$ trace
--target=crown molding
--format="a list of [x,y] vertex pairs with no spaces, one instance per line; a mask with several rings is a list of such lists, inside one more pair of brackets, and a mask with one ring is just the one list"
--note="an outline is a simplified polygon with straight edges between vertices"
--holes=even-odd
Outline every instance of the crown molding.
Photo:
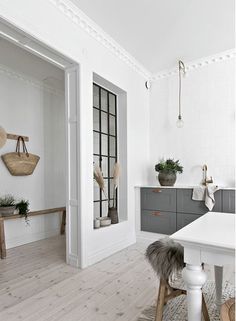
[[7,66],[3,65],[0,64],[0,74],[2,74],[13,79],[16,79],[21,81],[25,83],[35,87],[41,90],[49,92],[55,95],[64,96],[64,91],[61,90],[48,85],[49,84],[45,84],[44,81],[40,81],[34,78],[19,72],[17,72]]
[[[236,57],[236,53],[235,49],[230,49],[232,50],[225,51],[214,55],[201,58],[194,61],[189,62],[185,62],[186,71],[192,71],[209,65],[212,64],[228,60]],[[158,80],[176,75],[178,72],[178,67],[160,72],[152,76],[150,80],[153,82]]]
[[84,13],[74,4],[68,0],[49,0],[53,5],[75,24],[82,29],[101,44],[104,46],[117,57],[124,62],[141,75],[146,79],[148,79],[151,77],[151,73],[130,54],[100,27]]

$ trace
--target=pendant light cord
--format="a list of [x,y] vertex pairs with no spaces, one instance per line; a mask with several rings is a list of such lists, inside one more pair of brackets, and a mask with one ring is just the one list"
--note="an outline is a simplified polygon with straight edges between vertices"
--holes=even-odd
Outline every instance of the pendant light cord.
[[184,63],[180,60],[179,61],[179,112],[178,119],[180,119],[181,121],[182,117],[181,102],[181,92],[182,86],[181,77],[181,73],[182,71],[185,75],[185,71],[186,72]]

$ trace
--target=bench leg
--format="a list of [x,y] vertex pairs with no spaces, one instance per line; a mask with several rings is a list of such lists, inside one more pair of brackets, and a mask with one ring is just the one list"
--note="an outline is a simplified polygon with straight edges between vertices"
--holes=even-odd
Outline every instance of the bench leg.
[[65,230],[66,220],[66,212],[64,209],[62,216],[61,228],[60,233],[61,235],[65,234]]
[[0,219],[0,247],[1,259],[7,258],[6,257],[6,249],[5,238],[4,225],[4,221],[1,217]]

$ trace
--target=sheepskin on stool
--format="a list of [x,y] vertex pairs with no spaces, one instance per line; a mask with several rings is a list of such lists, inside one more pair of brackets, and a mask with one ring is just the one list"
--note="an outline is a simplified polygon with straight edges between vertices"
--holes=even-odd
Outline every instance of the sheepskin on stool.
[[[146,251],[146,257],[159,278],[160,278],[160,282],[157,300],[156,312],[155,321],[162,321],[164,305],[171,299],[180,295],[187,294],[185,289],[174,288],[169,284],[169,280],[175,275],[181,272],[185,265],[184,262],[184,249],[180,244],[175,242],[171,239],[168,236],[149,245]],[[208,312],[206,304],[203,295],[202,298],[202,310],[205,321],[210,321]]]
[[174,274],[180,272],[184,267],[184,252],[183,248],[180,244],[175,242],[168,237],[159,240],[149,245],[146,251],[146,257],[150,263],[152,267],[159,277],[167,282]]

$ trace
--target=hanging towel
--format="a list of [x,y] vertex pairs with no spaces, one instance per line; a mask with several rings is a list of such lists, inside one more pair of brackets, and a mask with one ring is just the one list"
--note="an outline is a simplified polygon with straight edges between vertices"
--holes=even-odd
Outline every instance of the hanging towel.
[[206,186],[200,186],[194,187],[192,197],[193,200],[204,200],[205,202],[206,207],[211,211],[213,208],[215,204],[214,192],[215,193],[220,188],[216,185],[210,184],[205,187]]
[[205,204],[207,208],[211,211],[213,208],[215,204],[215,199],[214,194],[218,189],[219,191],[219,187],[216,185],[210,184],[206,187],[205,200]]
[[201,200],[201,201],[205,199],[205,191],[206,187],[204,186],[198,186],[194,187],[192,196],[192,200]]

